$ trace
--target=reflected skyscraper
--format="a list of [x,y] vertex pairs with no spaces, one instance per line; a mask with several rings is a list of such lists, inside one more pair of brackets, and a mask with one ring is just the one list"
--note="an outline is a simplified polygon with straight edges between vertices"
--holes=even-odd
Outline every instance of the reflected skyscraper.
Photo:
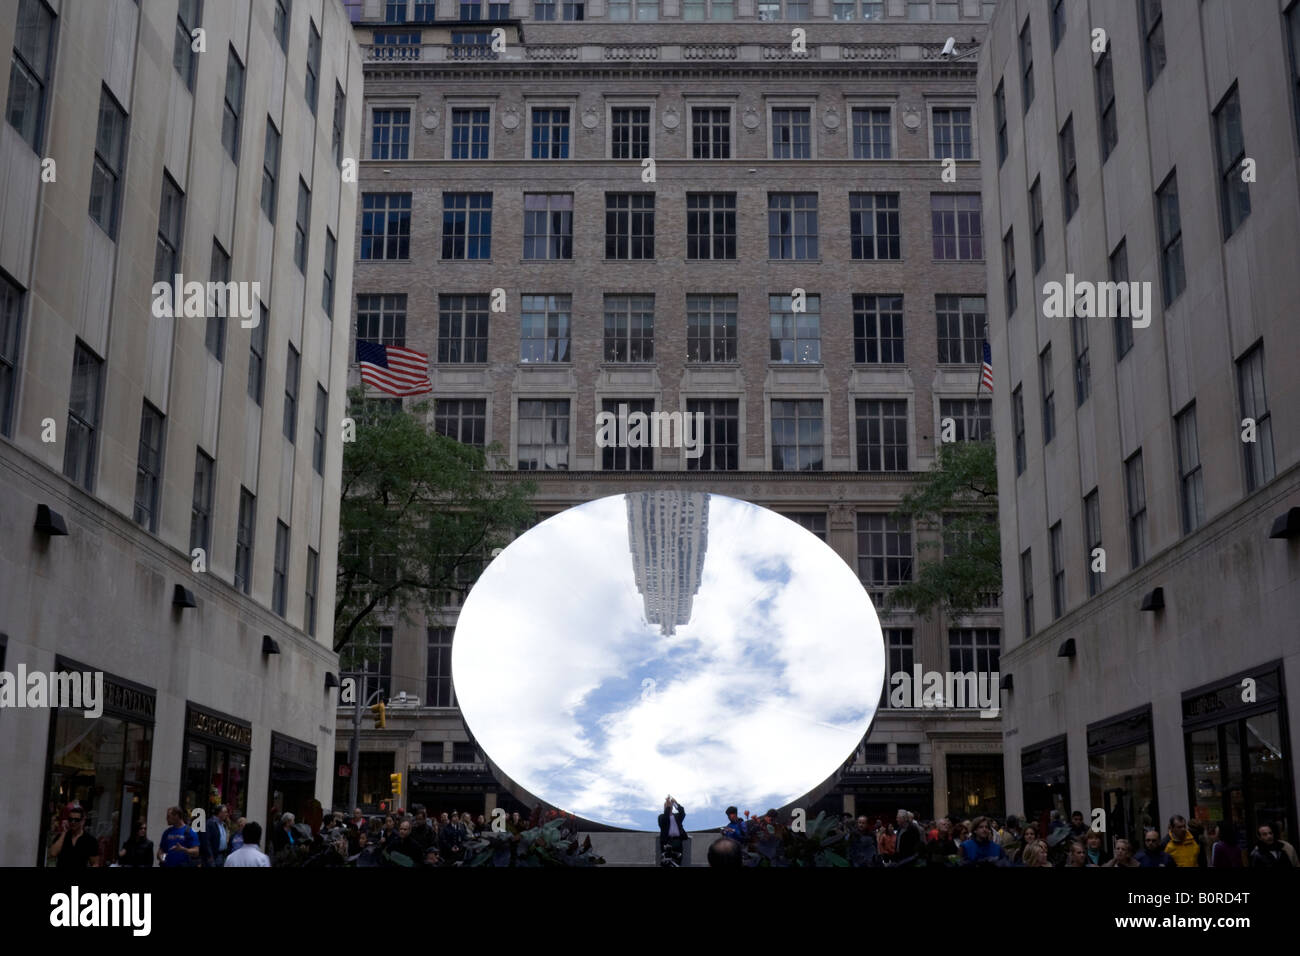
[[625,496],[628,519],[628,534],[636,586],[644,601],[646,622],[659,627],[663,636],[673,636],[677,626],[689,623],[694,597],[700,586],[707,544],[709,498],[708,494],[677,491],[656,491]]

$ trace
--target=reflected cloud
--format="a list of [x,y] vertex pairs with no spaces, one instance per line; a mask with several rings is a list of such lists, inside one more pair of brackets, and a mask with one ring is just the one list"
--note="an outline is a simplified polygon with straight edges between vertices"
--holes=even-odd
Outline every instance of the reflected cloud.
[[872,604],[853,571],[830,547],[793,522],[766,509],[723,496],[681,492],[643,492],[592,501],[546,520],[520,537],[492,561],[463,604],[451,655],[459,708],[478,743],[512,780],[556,806],[608,824],[653,830],[667,792],[679,798],[688,812],[687,829],[719,825],[729,803],[758,811],[790,802],[823,781],[847,758],[870,726],[885,678],[881,632]]

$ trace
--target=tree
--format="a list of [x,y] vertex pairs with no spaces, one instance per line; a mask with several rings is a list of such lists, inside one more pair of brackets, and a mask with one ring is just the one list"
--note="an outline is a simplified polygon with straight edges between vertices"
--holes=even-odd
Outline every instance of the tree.
[[528,501],[536,490],[533,482],[500,481],[486,468],[487,454],[498,454],[496,445],[484,450],[456,441],[428,429],[429,402],[418,403],[404,412],[376,401],[366,401],[358,388],[348,393],[356,425],[355,440],[344,444],[335,617],[334,651],[353,650],[344,657],[344,669],[357,664],[360,652],[376,635],[375,611],[393,609],[407,622],[414,610],[431,610],[446,603],[447,592],[465,593],[495,547],[502,547],[535,516]]
[[913,582],[896,587],[892,598],[897,605],[911,607],[928,619],[936,607],[942,606],[950,617],[959,617],[981,607],[988,595],[1001,593],[1000,541],[996,507],[996,456],[992,441],[961,441],[941,444],[936,466],[924,475],[902,501],[894,516],[911,519],[915,528],[924,525],[941,528],[941,541],[918,542],[918,550],[937,551],[942,543],[942,554],[921,563]]

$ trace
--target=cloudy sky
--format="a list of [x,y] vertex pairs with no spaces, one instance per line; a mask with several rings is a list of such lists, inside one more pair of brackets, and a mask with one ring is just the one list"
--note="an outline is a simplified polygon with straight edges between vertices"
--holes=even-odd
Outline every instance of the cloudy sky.
[[463,605],[453,645],[453,675],[458,703],[479,744],[507,775],[543,799],[593,820],[640,829],[655,829],[665,794],[672,793],[687,809],[686,828],[720,825],[728,803],[757,812],[792,801],[825,779],[848,757],[869,726],[884,680],[880,627],[865,591],[848,565],[815,536],[774,512],[734,499],[711,495],[702,583],[689,620],[669,638],[644,620],[644,603],[634,580],[625,496],[606,498],[567,510],[530,530],[493,560]]

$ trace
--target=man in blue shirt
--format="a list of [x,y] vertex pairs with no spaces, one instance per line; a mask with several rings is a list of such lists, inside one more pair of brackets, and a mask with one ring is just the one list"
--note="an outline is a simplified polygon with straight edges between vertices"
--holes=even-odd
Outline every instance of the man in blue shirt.
[[229,819],[229,808],[225,805],[220,805],[217,809],[215,816],[207,821],[207,825],[203,835],[203,862],[205,866],[220,867],[224,866],[230,848]]
[[1146,828],[1144,836],[1145,849],[1136,854],[1135,858],[1141,867],[1174,867],[1175,863],[1172,857],[1163,851],[1163,839],[1159,831],[1153,828]]
[[1006,857],[1002,847],[991,839],[992,827],[988,817],[977,817],[972,826],[973,837],[960,845],[963,854],[962,865],[1005,865]]
[[747,836],[747,830],[746,821],[739,818],[737,806],[729,806],[725,812],[729,822],[722,829],[721,834],[743,844]]
[[197,834],[185,822],[183,811],[178,807],[172,807],[167,810],[168,827],[163,833],[158,846],[157,855],[163,867],[185,867],[194,865],[193,861],[200,855],[200,844]]

